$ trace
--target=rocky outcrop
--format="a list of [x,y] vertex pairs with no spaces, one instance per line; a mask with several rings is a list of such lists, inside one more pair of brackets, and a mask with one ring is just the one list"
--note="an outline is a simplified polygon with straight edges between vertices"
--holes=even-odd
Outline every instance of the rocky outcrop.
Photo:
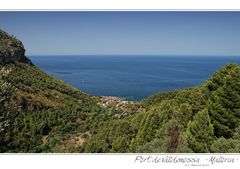
[[23,45],[22,42],[17,39],[13,36],[12,36],[1,30],[0,31],[0,64],[3,64],[15,62],[21,61],[19,62],[31,63],[31,62],[25,55],[25,50]]

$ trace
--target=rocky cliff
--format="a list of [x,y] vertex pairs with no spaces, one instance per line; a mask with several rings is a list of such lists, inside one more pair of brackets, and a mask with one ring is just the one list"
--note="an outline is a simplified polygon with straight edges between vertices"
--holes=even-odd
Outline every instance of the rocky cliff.
[[20,41],[14,37],[1,30],[0,31],[0,64],[4,64],[12,62],[21,61],[19,62],[31,63],[31,62],[25,55],[25,50],[23,45],[21,41]]

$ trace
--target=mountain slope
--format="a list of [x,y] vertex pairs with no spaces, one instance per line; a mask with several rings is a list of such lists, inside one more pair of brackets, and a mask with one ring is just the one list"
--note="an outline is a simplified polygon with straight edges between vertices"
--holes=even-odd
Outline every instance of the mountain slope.
[[22,111],[33,111],[59,107],[66,103],[71,102],[78,104],[85,104],[90,103],[94,101],[93,97],[87,94],[81,92],[62,81],[55,79],[46,74],[39,69],[33,65],[17,62],[19,63],[4,65],[5,69],[11,70],[8,77],[6,79],[16,90],[13,100],[11,102],[11,106],[17,110]]
[[0,30],[0,152],[119,152],[169,152],[173,153],[178,152],[240,152],[240,66],[233,64],[229,64],[223,67],[204,83],[198,87],[187,89],[165,92],[154,95],[141,102],[129,102],[124,101],[124,109],[119,109],[115,103],[104,107],[105,103],[101,103],[101,98],[84,93],[74,88],[62,81],[54,78],[48,75],[35,66],[25,55],[25,50],[23,45],[20,41],[4,32]]
[[54,147],[59,144],[73,133],[81,133],[83,134],[96,125],[94,118],[99,119],[107,117],[105,110],[98,106],[99,98],[81,92],[62,81],[49,76],[34,65],[31,62],[24,54],[25,49],[20,41],[4,32],[0,30],[0,51],[0,68],[1,72],[0,79],[1,86],[0,95],[1,96],[0,103],[1,107],[0,112],[0,152],[56,152],[61,151]]
[[[233,64],[228,64],[215,73],[212,77],[199,87],[169,92],[160,93],[145,100],[143,104],[146,108],[148,112],[137,113],[126,119],[111,121],[101,128],[98,133],[94,135],[85,143],[83,151],[88,152],[151,152],[155,153],[164,152],[234,152],[240,152],[240,102],[240,66]],[[121,129],[118,128],[123,125]]]

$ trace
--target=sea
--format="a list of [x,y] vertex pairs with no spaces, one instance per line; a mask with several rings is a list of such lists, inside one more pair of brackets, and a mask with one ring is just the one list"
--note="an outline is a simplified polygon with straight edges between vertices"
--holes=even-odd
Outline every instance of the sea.
[[29,57],[35,65],[50,75],[62,80],[86,93],[99,96],[110,96],[123,97],[129,100],[141,100],[150,96],[158,92],[194,87],[201,84],[214,74],[213,73],[226,64],[233,63],[240,65],[240,57],[234,56],[230,57],[224,56],[173,56],[131,55],[93,55],[79,56],[75,55],[65,56],[31,56]]

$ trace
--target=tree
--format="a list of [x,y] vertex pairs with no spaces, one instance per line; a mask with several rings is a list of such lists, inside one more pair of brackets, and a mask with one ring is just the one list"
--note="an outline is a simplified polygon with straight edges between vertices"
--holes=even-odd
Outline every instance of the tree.
[[240,153],[240,140],[229,138],[231,139],[227,139],[223,137],[221,137],[214,141],[214,142],[211,146],[211,152],[214,153]]
[[179,136],[179,141],[178,146],[176,150],[177,153],[193,153],[193,150],[190,148],[189,147],[188,138],[187,138],[185,133],[183,131]]
[[211,152],[214,153],[240,153],[240,126],[236,128],[232,138],[227,139],[223,137],[219,138],[216,140],[214,142],[211,146]]
[[240,71],[240,67],[234,64],[228,64],[215,73],[212,78],[207,81],[206,86],[209,91],[210,97],[209,101],[208,106],[209,113],[212,119],[212,122],[214,126],[214,131],[216,136],[219,137],[224,136],[222,137],[229,138],[233,136],[234,130],[240,123]]
[[203,153],[210,152],[210,146],[214,140],[214,134],[213,125],[211,124],[211,120],[207,109],[203,109],[194,116],[193,121],[191,121],[189,122],[185,133],[185,137],[187,138],[189,146],[194,152],[201,152]]
[[137,147],[141,146],[144,144],[145,144],[155,138],[155,136],[156,132],[160,125],[160,120],[158,112],[156,112],[157,107],[156,109],[149,111],[148,114],[145,115],[137,134],[135,138],[131,140],[130,149],[131,152],[135,152],[137,149]]
[[139,146],[136,148],[136,152],[141,153],[163,153],[167,152],[167,148],[170,141],[170,138],[169,137],[166,137],[162,138],[156,138],[151,141],[152,142],[147,142],[146,144]]
[[129,147],[128,145],[129,143],[128,136],[124,135],[117,137],[114,141],[113,139],[112,148],[112,152],[116,152],[123,153],[127,152]]

